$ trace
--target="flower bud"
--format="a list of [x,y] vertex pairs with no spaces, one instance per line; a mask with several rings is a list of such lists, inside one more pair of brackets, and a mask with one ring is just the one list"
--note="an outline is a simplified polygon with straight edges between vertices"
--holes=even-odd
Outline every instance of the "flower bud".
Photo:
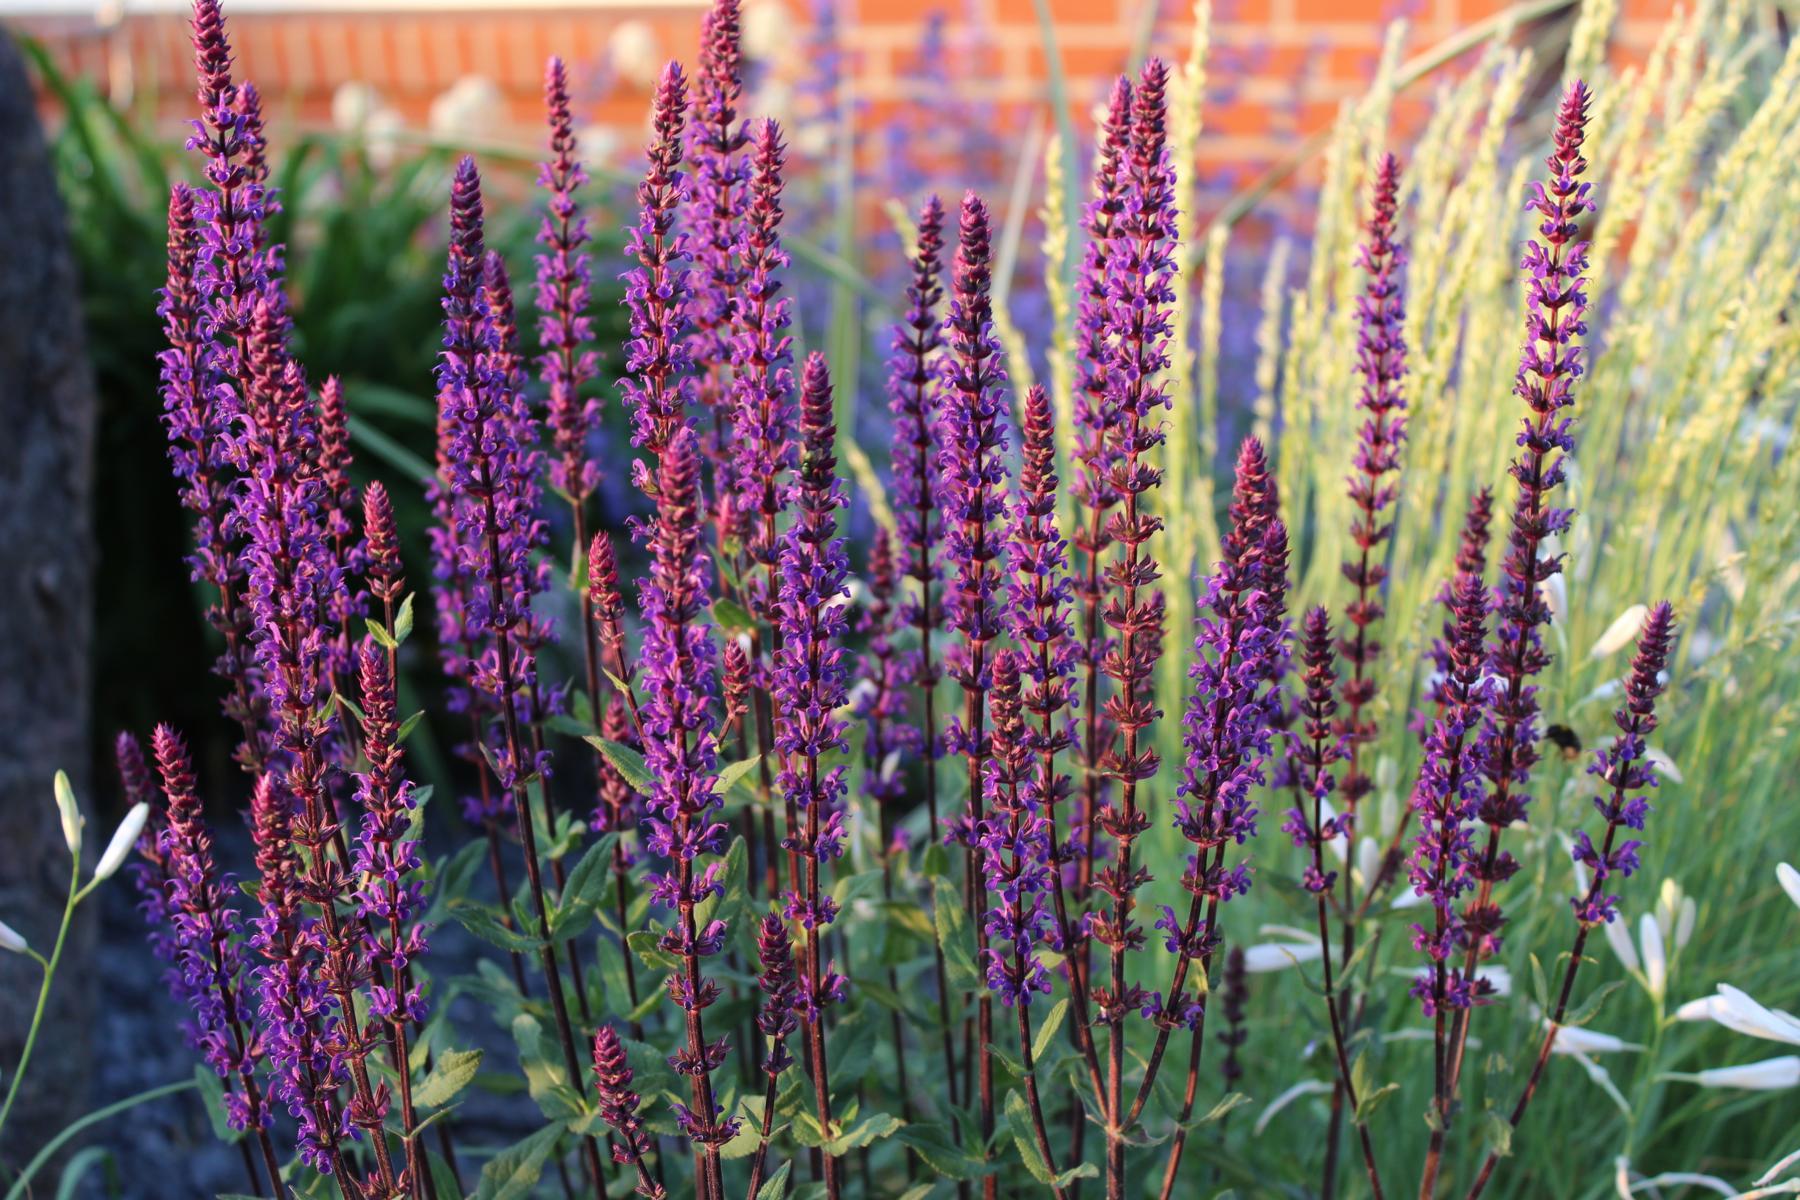
[[148,803],[138,802],[128,813],[118,826],[94,871],[93,880],[98,881],[108,878],[118,870],[136,843],[149,816],[150,810]]
[[54,792],[66,843],[72,855],[78,853],[81,845],[83,820],[67,774],[59,769],[54,778]]

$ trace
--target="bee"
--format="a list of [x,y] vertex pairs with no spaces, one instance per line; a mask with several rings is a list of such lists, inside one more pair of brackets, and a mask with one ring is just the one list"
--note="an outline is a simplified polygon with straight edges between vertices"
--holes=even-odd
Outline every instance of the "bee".
[[1579,759],[1582,751],[1582,744],[1580,738],[1569,726],[1554,722],[1546,727],[1545,737],[1559,749],[1565,761],[1573,762]]

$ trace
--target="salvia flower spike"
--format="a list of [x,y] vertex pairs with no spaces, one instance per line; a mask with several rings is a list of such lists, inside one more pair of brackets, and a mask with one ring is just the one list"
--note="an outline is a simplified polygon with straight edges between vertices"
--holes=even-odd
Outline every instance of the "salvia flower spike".
[[[1573,384],[1583,372],[1581,338],[1586,332],[1588,243],[1581,239],[1580,219],[1596,209],[1582,151],[1591,96],[1579,79],[1569,85],[1559,107],[1546,181],[1533,184],[1527,207],[1539,214],[1538,238],[1527,243],[1521,264],[1527,293],[1526,337],[1514,390],[1529,410],[1517,440],[1522,452],[1509,467],[1518,489],[1495,605],[1496,621],[1487,670],[1498,680],[1480,736],[1488,790],[1477,815],[1488,831],[1484,848],[1469,864],[1477,892],[1463,914],[1466,943],[1463,986],[1473,987],[1478,963],[1498,951],[1504,917],[1493,890],[1516,872],[1518,863],[1500,847],[1503,830],[1528,816],[1530,775],[1539,758],[1540,718],[1535,680],[1550,662],[1542,637],[1552,618],[1543,585],[1561,571],[1561,555],[1546,552],[1546,543],[1568,532],[1574,510],[1553,505],[1549,496],[1566,478],[1566,455],[1572,451]],[[1469,1024],[1465,1013],[1457,1032],[1452,1080],[1456,1079]]]

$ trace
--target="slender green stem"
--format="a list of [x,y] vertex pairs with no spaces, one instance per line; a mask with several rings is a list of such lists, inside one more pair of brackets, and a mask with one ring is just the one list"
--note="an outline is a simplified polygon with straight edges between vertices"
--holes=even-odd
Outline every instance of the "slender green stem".
[[137,1106],[198,1087],[197,1080],[190,1079],[176,1083],[168,1084],[129,1096],[86,1115],[72,1123],[43,1146],[24,1168],[5,1195],[4,1200],[24,1200],[31,1180],[64,1146],[90,1127]]
[[31,1058],[46,1009],[50,990],[76,906],[92,887],[77,889],[81,853],[78,846],[72,851],[69,890],[57,936],[48,962],[34,953],[44,972],[34,1013],[19,1061],[13,1072],[4,1103],[0,1108],[0,1131],[4,1130]]

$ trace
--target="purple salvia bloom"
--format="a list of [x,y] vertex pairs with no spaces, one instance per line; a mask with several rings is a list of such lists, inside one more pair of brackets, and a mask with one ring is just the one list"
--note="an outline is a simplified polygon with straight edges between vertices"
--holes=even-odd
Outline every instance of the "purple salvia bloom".
[[1673,639],[1674,612],[1666,600],[1655,605],[1646,616],[1625,688],[1625,701],[1613,716],[1620,731],[1605,750],[1598,752],[1588,771],[1610,788],[1610,794],[1596,796],[1593,803],[1606,824],[1600,847],[1596,847],[1585,830],[1578,831],[1572,857],[1588,870],[1590,882],[1585,895],[1570,899],[1577,919],[1586,927],[1614,920],[1618,897],[1606,894],[1607,881],[1614,876],[1627,877],[1638,868],[1638,840],[1617,841],[1621,827],[1642,831],[1650,806],[1642,791],[1657,786],[1656,774],[1648,757],[1646,740],[1658,724],[1654,705],[1664,689],[1663,672],[1668,662]]
[[[1424,688],[1424,699],[1439,711],[1445,702],[1442,687],[1452,668],[1450,646],[1455,634],[1455,613],[1450,604],[1457,575],[1469,574],[1480,580],[1485,579],[1492,512],[1492,491],[1484,485],[1472,496],[1462,524],[1453,576],[1441,589],[1437,601],[1446,608],[1446,619],[1426,655],[1434,669]],[[1421,736],[1429,733],[1429,719],[1420,718]]]
[[233,686],[225,705],[228,717],[241,726],[244,736],[237,755],[246,767],[255,768],[266,756],[265,712],[252,661],[248,609],[240,603],[244,570],[238,547],[240,533],[232,495],[234,414],[239,411],[234,391],[216,375],[211,338],[197,278],[202,243],[195,216],[196,194],[183,183],[171,187],[168,215],[168,273],[158,310],[169,347],[157,356],[172,471],[181,486],[182,504],[193,514],[195,551],[188,559],[191,579],[208,581],[216,591],[206,615],[225,643],[213,671]]
[[403,600],[405,583],[400,555],[399,538],[391,501],[385,487],[378,479],[370,482],[362,495],[363,529],[367,550],[367,579],[370,592],[390,612]]
[[990,219],[986,204],[972,192],[965,196],[960,217],[960,240],[953,266],[953,292],[944,324],[944,339],[950,352],[943,360],[939,424],[942,453],[943,554],[950,568],[944,607],[946,624],[962,637],[946,655],[948,671],[965,692],[965,711],[960,721],[953,715],[945,737],[947,751],[967,756],[971,775],[971,811],[954,836],[966,840],[979,813],[981,764],[986,752],[982,729],[989,678],[988,647],[1005,632],[1000,619],[1006,507],[1004,455],[1007,449],[1004,386],[1006,378],[992,324]]
[[1323,818],[1322,805],[1337,787],[1332,767],[1344,758],[1344,748],[1333,722],[1338,704],[1335,691],[1338,680],[1329,615],[1321,605],[1308,610],[1302,624],[1302,692],[1295,709],[1303,724],[1291,756],[1296,807],[1289,811],[1282,828],[1292,836],[1295,846],[1308,851],[1302,877],[1302,888],[1315,895],[1331,891],[1337,873],[1324,870],[1324,846],[1349,834],[1344,818]]
[[[796,879],[786,903],[786,916],[800,924],[811,944],[836,915],[836,905],[819,885],[821,867],[844,853],[845,767],[824,767],[820,759],[847,748],[847,723],[836,714],[848,699],[848,672],[842,642],[847,625],[848,557],[837,531],[837,513],[846,503],[835,469],[832,385],[823,355],[814,351],[803,365],[801,392],[803,457],[787,499],[796,516],[782,537],[780,557],[779,647],[775,655],[772,690],[776,703],[775,747],[784,755],[778,781],[786,800],[804,820],[784,844],[804,861],[805,890]],[[808,970],[808,986],[799,997],[804,1019],[815,1022],[820,1008],[840,998],[843,981],[834,974],[815,979]]]
[[329,376],[318,393],[318,466],[323,494],[323,525],[338,572],[339,583],[327,595],[328,617],[338,636],[329,651],[331,678],[346,682],[355,669],[350,651],[350,629],[355,620],[367,616],[367,593],[352,588],[349,581],[364,574],[368,567],[368,544],[359,534],[355,516],[360,503],[359,492],[350,479],[351,454],[347,412],[341,381]]
[[1074,823],[1082,830],[1081,890],[1085,894],[1092,876],[1096,823],[1106,784],[1100,765],[1113,746],[1113,736],[1101,703],[1102,667],[1112,642],[1102,615],[1104,557],[1111,547],[1110,515],[1119,498],[1110,478],[1116,450],[1110,431],[1117,421],[1106,383],[1109,350],[1107,289],[1115,232],[1124,205],[1125,183],[1121,173],[1129,141],[1132,91],[1129,79],[1121,75],[1114,84],[1099,142],[1092,195],[1083,220],[1087,237],[1077,281],[1076,365],[1071,493],[1078,507],[1071,542],[1081,557],[1077,585],[1082,603],[1083,732],[1077,751],[1086,775]]
[[[937,310],[944,294],[940,281],[943,207],[935,195],[928,199],[919,214],[917,247],[909,263],[908,313],[893,329],[886,390],[894,425],[892,473],[900,571],[917,586],[902,603],[896,620],[916,630],[920,647],[906,669],[917,682],[925,704],[921,731],[929,781],[936,782],[933,767],[941,746],[931,705],[941,670],[931,651],[931,636],[941,617],[940,600],[934,589],[941,577],[939,556],[943,533],[941,469],[941,431],[934,388],[938,368],[934,360],[942,345],[942,325]],[[927,788],[934,837],[937,829],[935,786]]]
[[1378,162],[1366,239],[1358,253],[1365,279],[1363,294],[1358,297],[1358,366],[1363,380],[1358,404],[1366,415],[1360,430],[1348,492],[1356,511],[1349,531],[1358,556],[1343,563],[1342,571],[1357,593],[1345,612],[1349,630],[1337,647],[1349,667],[1340,689],[1346,712],[1337,722],[1337,731],[1347,742],[1347,763],[1342,784],[1347,833],[1360,801],[1368,794],[1373,784],[1361,761],[1360,747],[1374,741],[1379,729],[1363,710],[1375,700],[1378,689],[1371,670],[1383,647],[1369,632],[1385,615],[1382,590],[1387,574],[1384,546],[1391,537],[1392,523],[1385,515],[1399,493],[1391,477],[1398,471],[1406,424],[1401,382],[1405,375],[1404,298],[1399,276],[1406,254],[1396,239],[1395,226],[1400,178],[1398,159],[1387,153]]
[[733,511],[744,526],[745,549],[751,561],[762,566],[763,576],[750,580],[746,592],[753,612],[773,624],[779,590],[777,525],[788,498],[787,479],[800,458],[793,434],[794,414],[788,299],[781,295],[780,272],[789,261],[780,241],[785,150],[777,123],[768,120],[759,125],[755,141],[749,207],[742,219],[737,255],[743,265],[738,327],[728,346],[734,372],[730,386]]
[[632,1089],[633,1073],[625,1047],[616,1030],[611,1025],[602,1025],[595,1033],[592,1053],[600,1116],[614,1132],[613,1156],[617,1163],[635,1166],[638,1178],[637,1193],[655,1200],[665,1194],[646,1170],[644,1159],[654,1145],[638,1113],[640,1098]]
[[1487,670],[1498,680],[1481,733],[1483,765],[1490,787],[1478,814],[1489,833],[1485,850],[1471,867],[1480,887],[1464,918],[1470,937],[1470,959],[1464,975],[1472,980],[1477,960],[1498,951],[1504,915],[1492,899],[1493,889],[1515,873],[1519,864],[1499,846],[1502,830],[1528,816],[1530,774],[1539,757],[1539,709],[1534,680],[1550,662],[1541,635],[1552,617],[1541,586],[1562,569],[1560,555],[1543,555],[1544,541],[1567,532],[1574,510],[1549,505],[1546,497],[1565,479],[1565,457],[1572,449],[1571,418],[1563,412],[1573,404],[1572,386],[1583,370],[1579,337],[1585,334],[1587,242],[1579,239],[1581,216],[1595,210],[1589,183],[1579,181],[1588,164],[1582,153],[1590,94],[1584,82],[1574,81],[1560,103],[1547,182],[1534,184],[1527,207],[1540,213],[1539,240],[1528,242],[1521,265],[1527,279],[1527,334],[1514,391],[1530,410],[1517,441],[1523,452],[1509,468],[1519,487],[1495,605],[1496,623]]
[[[601,756],[596,807],[591,824],[594,833],[621,832],[636,824],[641,811],[642,799],[608,758]],[[628,715],[624,699],[616,691],[609,699],[601,721],[601,735],[607,740],[635,746],[637,737]]]
[[1412,989],[1429,1017],[1447,1009],[1467,1008],[1473,993],[1447,960],[1466,940],[1456,905],[1460,896],[1474,885],[1471,876],[1472,843],[1468,823],[1475,815],[1481,799],[1484,744],[1477,735],[1490,684],[1483,679],[1488,592],[1479,575],[1464,570],[1457,575],[1446,602],[1451,618],[1447,672],[1437,687],[1441,709],[1426,740],[1425,757],[1410,803],[1421,825],[1408,871],[1415,892],[1429,901],[1435,913],[1433,926],[1414,925],[1414,946],[1431,962],[1431,969],[1417,977]]
[[901,628],[897,619],[898,568],[894,556],[892,533],[884,526],[876,528],[869,555],[867,578],[870,599],[856,628],[866,639],[856,690],[852,693],[853,714],[868,725],[864,740],[865,773],[862,792],[880,808],[884,854],[891,843],[889,831],[908,790],[901,758],[920,749],[920,731],[907,721],[911,661],[893,642]]
[[706,1041],[701,1016],[719,997],[719,986],[703,974],[704,960],[723,952],[727,929],[721,920],[697,927],[695,906],[721,892],[720,874],[727,829],[717,818],[717,736],[714,713],[718,649],[703,618],[709,602],[712,567],[703,547],[699,486],[700,458],[697,433],[683,420],[657,462],[654,490],[657,508],[653,520],[638,523],[637,534],[650,543],[651,571],[641,582],[639,604],[645,627],[640,657],[644,675],[641,707],[646,764],[655,784],[647,804],[645,847],[669,863],[666,871],[649,875],[653,901],[678,914],[659,940],[660,947],[684,964],[669,980],[670,995],[687,1014],[687,1044],[670,1059],[672,1068],[692,1082],[692,1106],[677,1106],[682,1131],[699,1144],[713,1149],[734,1135],[738,1121],[722,1120],[710,1077],[727,1056],[728,1040]]
[[[141,880],[160,884],[159,894],[146,897],[145,914],[157,923],[151,943],[172,966],[166,977],[173,997],[189,1006],[192,1016],[185,1029],[188,1041],[222,1080],[228,1081],[227,1112],[233,1129],[266,1128],[270,1118],[255,1080],[255,1069],[264,1051],[248,1003],[248,979],[240,948],[240,916],[231,904],[237,888],[232,877],[218,870],[186,746],[172,728],[163,724],[154,731],[153,742],[166,808],[150,867]],[[131,788],[143,788],[149,782],[140,751],[133,762],[120,761]]]
[[[1072,779],[1056,767],[1056,757],[1075,746],[1075,670],[1082,651],[1070,616],[1075,584],[1069,573],[1068,546],[1057,526],[1056,507],[1059,482],[1055,470],[1054,417],[1049,397],[1042,387],[1034,386],[1026,394],[1021,429],[1021,462],[1008,537],[1009,578],[1005,617],[1013,639],[1020,649],[1019,669],[1025,678],[1020,703],[1034,721],[1023,736],[1038,765],[1024,787],[1024,797],[1046,819],[1054,869],[1058,870],[1081,853],[1083,830],[1077,822],[1066,840],[1059,837],[1056,825],[1057,808],[1073,791]],[[1071,934],[1058,896],[1059,937]]]
[[370,1012],[404,1035],[405,1024],[423,1022],[425,1003],[407,977],[408,964],[426,951],[425,929],[417,923],[424,905],[417,838],[410,836],[415,805],[412,784],[404,776],[403,752],[400,746],[395,687],[385,653],[371,640],[362,645],[359,658],[364,754],[369,770],[357,776],[356,801],[363,814],[352,865],[361,885],[351,898],[365,927],[366,968],[374,981],[370,988]]
[[769,1039],[768,1052],[763,1060],[763,1071],[776,1078],[795,1062],[786,1041],[797,1027],[799,982],[792,956],[792,947],[787,928],[779,914],[771,912],[764,915],[759,925],[757,941],[759,961],[762,969],[756,980],[764,998],[758,1009],[757,1023],[760,1032]]
[[[680,209],[690,196],[689,183],[681,168],[687,85],[679,64],[672,61],[663,71],[655,91],[647,171],[637,190],[641,216],[627,234],[626,255],[640,264],[624,276],[631,331],[621,391],[632,420],[633,444],[659,458],[684,423],[697,390],[688,335],[693,299],[688,236],[676,229]],[[641,490],[650,490],[657,468],[639,461],[633,472]]]
[[591,456],[589,443],[601,420],[600,399],[581,395],[584,387],[598,375],[599,357],[591,347],[594,332],[588,315],[592,267],[585,248],[590,234],[575,193],[589,178],[578,156],[565,64],[553,56],[546,67],[544,92],[550,130],[551,159],[540,167],[538,181],[549,197],[537,240],[546,250],[536,257],[536,300],[541,353],[538,360],[539,375],[547,391],[547,415],[555,453],[549,465],[549,482],[579,511],[599,484],[600,468]]
[[[752,300],[738,292],[752,268],[743,256],[745,230],[740,228],[749,203],[745,192],[753,171],[744,150],[752,143],[746,124],[739,120],[738,105],[743,91],[739,0],[716,0],[702,19],[699,64],[688,131],[688,157],[692,170],[692,206],[688,216],[694,256],[693,330],[689,340],[692,359],[703,367],[696,394],[701,405],[714,410],[712,437],[722,439],[726,429],[728,397],[727,364],[736,364],[735,337],[739,305]],[[754,330],[755,317],[745,317],[744,326]]]
[[1035,776],[1035,758],[1021,700],[1020,656],[1009,647],[995,652],[989,701],[991,724],[990,747],[984,778],[985,812],[976,829],[975,837],[984,850],[984,885],[990,894],[985,926],[987,945],[982,952],[987,984],[1008,1006],[1029,1004],[1034,993],[1050,993],[1050,977],[1038,954],[1039,946],[1060,942],[1045,902],[1052,888],[1049,823],[1040,807],[1028,794]]
[[1118,640],[1106,652],[1100,668],[1114,683],[1103,710],[1119,737],[1098,759],[1100,769],[1119,784],[1119,794],[1098,813],[1097,823],[1116,843],[1117,857],[1093,882],[1112,900],[1111,915],[1091,921],[1093,935],[1112,955],[1111,987],[1095,988],[1097,1020],[1113,1024],[1144,1000],[1139,987],[1124,984],[1122,959],[1144,936],[1131,917],[1135,892],[1147,873],[1132,862],[1132,846],[1150,822],[1137,805],[1137,787],[1157,774],[1161,759],[1139,736],[1158,716],[1150,686],[1162,639],[1163,596],[1152,587],[1159,576],[1158,564],[1144,552],[1146,543],[1164,526],[1161,518],[1141,507],[1143,495],[1160,484],[1162,471],[1146,460],[1164,441],[1163,426],[1155,411],[1169,403],[1160,376],[1168,364],[1175,235],[1172,170],[1166,145],[1167,67],[1154,58],[1146,64],[1132,97],[1123,204],[1116,222],[1105,273],[1108,352],[1104,363],[1109,445],[1108,483],[1120,500],[1105,529],[1119,553],[1103,574],[1107,590],[1101,616]]
[[341,1104],[340,1091],[346,1075],[342,1058],[332,1051],[342,1028],[320,968],[326,942],[320,921],[303,910],[304,883],[299,856],[294,846],[292,800],[274,774],[260,776],[250,807],[262,909],[249,942],[267,963],[256,972],[262,1030],[272,1075],[270,1095],[283,1101],[298,1126],[298,1150],[301,1161],[328,1175],[343,1169],[339,1146],[352,1132],[348,1110]]
[[[1257,811],[1249,801],[1253,788],[1267,781],[1265,768],[1273,752],[1272,732],[1280,701],[1275,681],[1283,666],[1288,628],[1285,620],[1287,533],[1282,520],[1268,514],[1254,476],[1239,477],[1226,556],[1203,585],[1191,677],[1195,682],[1183,720],[1184,764],[1174,825],[1195,848],[1182,881],[1191,898],[1184,921],[1166,906],[1156,927],[1166,932],[1166,948],[1179,956],[1168,996],[1155,1016],[1164,1027],[1193,1024],[1200,1014],[1184,990],[1185,965],[1197,958],[1208,964],[1222,942],[1217,924],[1220,906],[1249,891],[1248,863],[1226,864],[1229,849],[1255,836]],[[1261,461],[1248,447],[1239,464]]]

